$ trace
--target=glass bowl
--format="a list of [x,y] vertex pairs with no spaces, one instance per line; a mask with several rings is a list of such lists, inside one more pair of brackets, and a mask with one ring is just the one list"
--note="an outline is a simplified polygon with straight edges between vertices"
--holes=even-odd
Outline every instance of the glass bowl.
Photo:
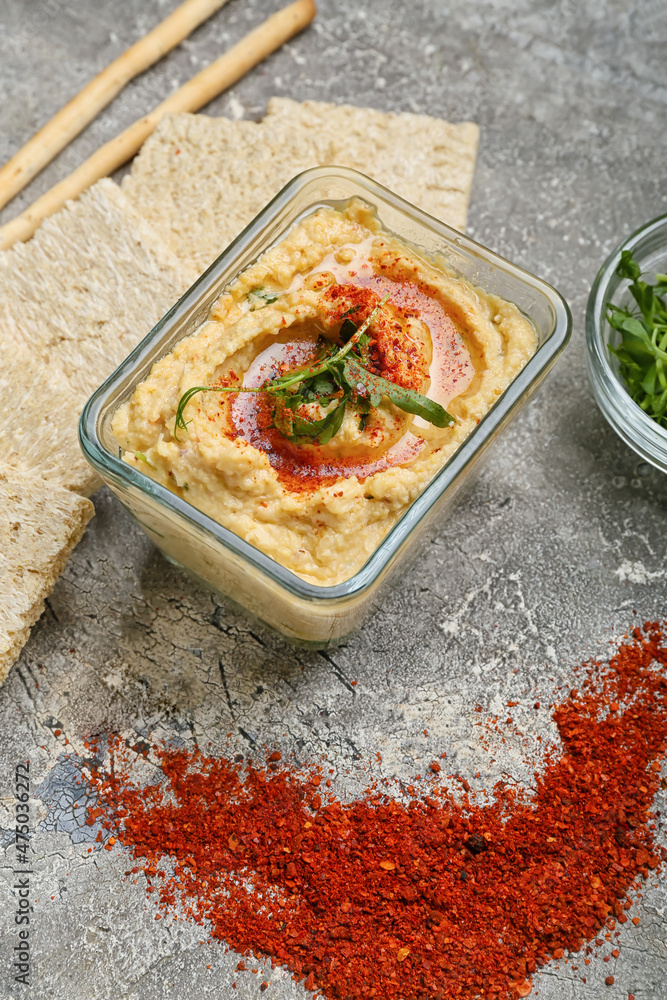
[[644,273],[653,281],[656,272],[663,273],[667,270],[667,214],[647,223],[618,245],[608,257],[593,283],[587,304],[586,321],[587,365],[589,378],[595,398],[604,416],[623,441],[645,460],[663,471],[667,471],[667,431],[650,418],[629,395],[619,375],[618,360],[608,351],[609,340],[615,347],[619,334],[609,326],[606,317],[607,305],[612,301],[622,306],[629,301],[628,281],[615,274],[623,250],[630,250]]
[[[280,192],[195,283],[88,401],[80,419],[80,441],[86,458],[161,551],[170,560],[294,642],[322,647],[337,642],[359,625],[392,575],[419,551],[418,543],[447,516],[457,495],[489,445],[536,388],[565,347],[571,333],[571,318],[566,302],[552,287],[430,216],[358,172],[342,167],[317,167],[299,174]],[[286,233],[294,223],[322,206],[340,207],[356,196],[374,208],[382,227],[459,274],[474,285],[513,301],[534,324],[539,342],[536,353],[442,469],[427,486],[354,576],[332,587],[308,583],[158,483],[122,461],[110,426],[114,414],[159,359],[201,325],[226,285]]]

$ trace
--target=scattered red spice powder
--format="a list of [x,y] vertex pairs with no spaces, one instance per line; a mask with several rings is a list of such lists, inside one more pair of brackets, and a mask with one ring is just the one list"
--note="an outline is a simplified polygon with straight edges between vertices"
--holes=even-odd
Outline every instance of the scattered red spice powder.
[[405,803],[371,789],[360,799],[345,803],[317,793],[317,769],[304,778],[272,752],[265,767],[208,756],[197,750],[152,747],[163,774],[160,783],[141,786],[131,778],[132,754],[120,736],[109,739],[110,766],[90,776],[108,828],[140,864],[163,916],[184,915],[208,926],[211,935],[246,955],[265,956],[332,1000],[445,998],[514,1000],[531,992],[530,975],[550,959],[578,950],[623,916],[624,899],[662,860],[654,841],[651,804],[660,780],[658,762],[667,748],[667,649],[660,625],[648,623],[621,646],[608,664],[586,664],[580,686],[552,712],[562,742],[538,775],[533,796],[498,782],[490,805],[454,800],[445,788]]

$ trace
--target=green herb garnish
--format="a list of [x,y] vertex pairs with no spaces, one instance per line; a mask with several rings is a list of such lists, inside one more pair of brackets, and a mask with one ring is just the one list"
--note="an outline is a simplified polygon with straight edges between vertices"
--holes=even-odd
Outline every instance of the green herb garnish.
[[336,407],[320,419],[305,418],[295,414],[291,406],[291,400],[286,401],[277,396],[274,414],[274,425],[283,436],[297,443],[317,443],[323,445],[328,443],[341,427],[349,395],[345,393]]
[[400,386],[372,373],[360,364],[354,357],[344,362],[345,377],[349,385],[354,386],[359,394],[367,398],[372,406],[378,406],[383,396],[387,396],[392,403],[404,411],[417,415],[438,427],[445,427],[454,422],[454,418],[439,404],[420,393]]
[[630,280],[629,290],[636,304],[631,308],[621,307],[609,302],[607,309],[607,318],[610,326],[621,334],[621,341],[617,347],[608,344],[609,350],[619,359],[619,373],[632,399],[653,419],[661,426],[667,429],[667,307],[664,298],[667,293],[667,275],[656,273],[656,284],[651,284],[641,279],[641,268],[634,259],[631,251],[626,250],[621,253],[621,261],[616,269],[617,276]]
[[[406,389],[371,372],[368,368],[370,338],[367,331],[375,318],[390,297],[388,293],[358,328],[349,317],[344,319],[339,335],[343,346],[337,348],[325,342],[320,347],[318,362],[308,368],[270,380],[258,388],[232,386],[216,387],[196,386],[189,389],[180,398],[175,418],[174,436],[178,441],[177,430],[188,430],[183,411],[192,398],[200,392],[266,392],[274,399],[273,425],[284,437],[297,443],[314,443],[322,445],[328,443],[341,427],[348,402],[352,402],[360,416],[360,430],[365,427],[371,408],[379,406],[384,396],[405,412],[418,415],[439,428],[454,424],[454,418],[439,404],[420,393]],[[336,403],[322,418],[311,418],[297,413],[300,407],[313,401],[325,409]]]
[[249,291],[246,296],[247,301],[250,306],[250,311],[254,311],[267,305],[275,302],[278,298],[278,294],[270,292],[259,286]]

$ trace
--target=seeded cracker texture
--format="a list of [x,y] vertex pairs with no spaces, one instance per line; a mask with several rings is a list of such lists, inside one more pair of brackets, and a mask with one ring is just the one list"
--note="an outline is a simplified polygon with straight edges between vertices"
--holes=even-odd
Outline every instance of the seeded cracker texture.
[[319,164],[340,163],[366,173],[435,217],[461,231],[465,230],[479,137],[479,127],[473,122],[454,124],[430,116],[408,113],[384,113],[376,110],[311,101],[299,102],[275,96],[268,103],[265,121],[270,124],[280,122],[287,127],[305,132],[315,144]]
[[115,183],[105,179],[44,223],[33,239],[0,254],[0,529],[2,536],[0,576],[0,683],[4,678],[43,609],[43,599],[50,592],[93,512],[92,504],[76,494],[91,494],[100,482],[83,457],[77,439],[77,420],[87,397],[145,335],[190,284],[196,274],[176,259],[133,208]]
[[0,683],[5,679],[10,668],[28,637],[31,628],[44,610],[44,600],[51,591],[94,511],[90,501],[72,492],[45,482],[42,478],[0,464],[0,591],[2,598],[0,605]]
[[177,260],[131,206],[114,181],[103,180],[44,223],[33,239],[0,254],[0,460],[35,471],[54,483],[87,495],[99,486],[99,480],[81,454],[77,438],[78,416],[88,396],[111,372],[187,288],[196,275]]
[[83,457],[77,438],[77,421],[85,395],[72,390],[63,373],[53,365],[49,370],[43,362],[34,359],[26,348],[16,347],[9,348],[0,343],[0,454],[2,461],[13,467],[37,473],[50,482],[85,495],[92,493],[101,482]]
[[104,179],[44,223],[32,240],[0,254],[0,326],[4,343],[28,348],[33,358],[62,372],[81,402],[106,378],[189,286],[196,274],[180,263],[131,206],[114,181]]
[[352,107],[274,98],[269,101],[266,118],[259,123],[185,114],[167,115],[141,150],[123,184],[123,191],[178,258],[204,270],[282,187],[299,172],[313,166],[336,164],[358,169],[457,229],[464,229],[479,136],[478,127],[470,122],[454,125],[425,115],[385,113]]

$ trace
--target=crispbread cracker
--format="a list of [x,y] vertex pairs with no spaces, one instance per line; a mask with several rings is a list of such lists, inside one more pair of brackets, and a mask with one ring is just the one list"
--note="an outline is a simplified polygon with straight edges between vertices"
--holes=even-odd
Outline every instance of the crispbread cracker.
[[269,100],[264,122],[269,124],[279,121],[290,128],[305,132],[316,145],[318,162],[322,164],[335,163],[354,168],[370,176],[435,217],[461,231],[465,228],[479,138],[479,127],[473,122],[454,124],[429,116],[411,113],[386,113],[371,109],[311,101],[299,102],[286,98],[276,97]]
[[259,123],[209,118],[202,115],[177,114],[166,116],[135,159],[131,173],[123,180],[123,191],[178,257],[204,270],[267,202],[292,176],[309,167],[334,163],[359,169],[453,226],[464,228],[478,140],[478,127],[471,123],[453,125],[425,116],[409,114],[387,114],[376,111],[308,102],[302,104],[282,99],[272,99],[266,119]]
[[226,119],[184,113],[166,116],[135,159],[132,171],[123,181],[123,191],[181,261],[194,262],[201,272],[214,260],[290,177],[315,163],[313,146],[306,136],[286,133],[283,125],[272,127],[246,121],[233,122]]
[[46,222],[31,241],[0,254],[0,683],[4,678],[43,609],[44,598],[51,590],[93,512],[91,503],[76,493],[89,493],[100,483],[80,452],[77,436],[78,416],[87,397],[173,304],[197,275],[190,266],[178,261],[111,180],[103,180]]
[[86,461],[78,444],[77,425],[83,394],[73,391],[64,375],[53,366],[49,369],[43,362],[33,359],[27,349],[19,346],[9,349],[0,342],[0,458],[4,463],[23,470],[37,473],[52,483],[89,496],[100,484],[100,480]]
[[72,492],[46,482],[42,478],[0,464],[0,620],[0,684],[4,679],[44,608],[44,599],[48,596],[93,513],[90,501]]
[[32,240],[0,254],[0,334],[4,345],[28,349],[33,360],[61,371],[82,405],[86,398],[132,349],[185,290],[196,276],[188,264],[180,263],[131,206],[114,181],[104,179],[44,223]]

